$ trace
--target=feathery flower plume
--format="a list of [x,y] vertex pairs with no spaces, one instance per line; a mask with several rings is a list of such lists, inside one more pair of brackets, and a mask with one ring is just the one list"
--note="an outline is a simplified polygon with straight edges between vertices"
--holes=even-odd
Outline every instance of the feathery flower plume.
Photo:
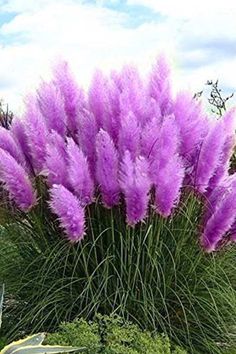
[[141,154],[150,160],[152,160],[154,155],[156,154],[156,151],[159,147],[159,132],[161,128],[161,121],[155,117],[147,123],[142,130],[140,145],[141,145]]
[[72,138],[68,138],[67,150],[68,156],[68,176],[70,184],[72,187],[74,192],[78,197],[82,205],[90,204],[93,200],[94,185],[90,175],[88,163],[86,158],[81,150],[77,145]]
[[226,233],[231,229],[235,221],[236,203],[236,181],[234,176],[230,187],[227,193],[225,193],[223,198],[219,202],[217,207],[212,215],[207,222],[203,233],[201,239],[201,243],[206,252],[211,252],[216,250],[219,243],[223,238]]
[[23,165],[25,165],[25,159],[20,146],[17,141],[14,138],[11,131],[6,129],[2,127],[0,127],[0,148],[6,151],[19,163]]
[[92,81],[91,85],[89,89],[88,97],[90,110],[91,110],[94,115],[95,116],[98,128],[106,129],[108,122],[110,116],[111,118],[111,113],[110,106],[108,88],[108,81],[107,79],[101,71],[97,70],[94,75]]
[[99,184],[102,195],[102,199],[105,206],[109,208],[114,205],[118,204],[119,200],[120,187],[118,181],[118,155],[115,147],[113,142],[111,138],[107,132],[101,129],[97,135],[96,144],[97,163],[96,166],[96,175],[98,184]]
[[134,160],[137,155],[139,151],[140,139],[140,127],[134,114],[130,111],[127,115],[122,117],[121,122],[121,128],[119,134],[119,140],[118,145],[120,154],[122,157],[126,150],[130,151],[131,156]]
[[49,141],[46,148],[46,156],[44,168],[41,173],[47,177],[48,186],[52,186],[54,184],[59,184],[64,185],[67,189],[69,186],[68,180],[67,161],[66,146],[63,138],[56,132],[52,131],[49,136]]
[[120,107],[120,90],[118,84],[112,74],[111,74],[108,87],[108,95],[110,107],[110,112],[112,120],[110,129],[111,131],[111,135],[115,143],[117,143],[118,133],[119,135],[120,123],[120,112],[121,114]]
[[208,133],[210,123],[205,117],[202,112],[201,105],[193,99],[191,95],[187,92],[179,92],[177,96],[173,105],[173,112],[180,131],[180,143],[181,141],[180,150],[181,156],[185,159],[185,163],[188,165],[195,161],[192,160],[196,158],[196,151],[200,145],[203,139]]
[[67,189],[61,185],[54,185],[50,190],[50,199],[49,204],[52,211],[54,213],[58,216],[61,228],[65,230],[66,235],[69,241],[73,243],[77,242],[83,239],[85,231],[84,229],[85,225],[85,217],[84,210],[81,206],[78,199]]
[[7,152],[0,148],[0,179],[4,184],[4,188],[9,192],[10,196],[15,202],[18,207],[22,210],[26,212],[36,204],[36,194],[26,173],[23,167]]
[[127,116],[131,112],[133,112],[137,119],[139,124],[143,125],[147,122],[148,118],[148,110],[149,104],[147,94],[141,79],[138,71],[135,67],[131,66],[124,66],[124,67],[120,75],[120,83],[121,87],[120,100],[120,111],[123,116]]
[[194,180],[194,184],[198,191],[202,193],[206,192],[209,185],[209,181],[214,174],[217,167],[219,166],[220,162],[221,153],[224,145],[224,128],[221,121],[217,121],[213,127],[210,130],[208,134],[201,145],[199,155],[197,160],[195,163]]
[[150,164],[150,175],[155,188],[155,208],[158,213],[167,218],[171,214],[172,210],[178,203],[184,176],[184,170],[182,161],[178,154],[179,136],[179,131],[173,115],[164,118],[159,135],[158,147],[151,157]]
[[48,135],[48,131],[41,113],[40,112],[36,100],[31,96],[27,98],[27,104],[25,116],[25,131],[29,148],[33,167],[37,173],[41,172],[44,166],[46,155],[46,148]]
[[221,182],[218,186],[214,186],[214,187],[210,192],[206,194],[205,205],[205,210],[203,216],[203,225],[205,225],[210,218],[215,212],[219,204],[224,198],[224,197],[230,190],[232,182],[233,176],[234,175],[230,176],[228,174]]
[[148,153],[151,157],[150,162],[151,166],[150,167],[150,171],[154,181],[158,173],[164,169],[169,163],[172,158],[178,153],[179,143],[179,132],[178,127],[176,123],[174,115],[170,115],[165,117],[161,126],[159,133],[155,132],[158,137],[158,141],[154,142],[154,146],[151,146],[151,152]]
[[154,182],[155,188],[155,208],[158,213],[164,217],[168,217],[172,212],[173,208],[178,204],[180,198],[181,188],[183,184],[184,174],[184,170],[182,162],[180,158],[176,155],[166,164],[165,168],[161,169],[156,175],[155,184]]
[[91,174],[91,175],[95,181],[96,161],[96,150],[95,146],[96,136],[98,132],[98,129],[96,121],[94,116],[93,113],[87,110],[84,110],[81,114],[80,116],[78,132],[78,139],[79,145],[86,157],[87,157]]
[[128,224],[133,225],[143,220],[146,215],[148,206],[149,198],[149,190],[151,186],[151,182],[148,174],[148,170],[149,166],[147,160],[141,156],[136,158],[134,162],[129,151],[126,151],[123,160],[121,164],[120,173],[120,185],[125,197],[126,207],[126,212],[127,220]]
[[209,186],[207,191],[207,195],[209,195],[212,191],[215,188],[220,185],[223,180],[228,177],[228,173],[230,166],[230,159],[233,153],[236,143],[236,139],[235,135],[231,135],[226,137],[223,146],[220,158],[220,160],[219,164],[209,182]]
[[86,103],[84,93],[82,89],[76,83],[70,70],[67,62],[61,61],[55,66],[54,71],[54,80],[55,84],[59,89],[64,100],[64,106],[67,117],[67,124],[69,132],[73,136],[77,133],[78,127],[78,118],[80,111],[86,108]]
[[221,151],[219,164],[209,182],[209,187],[207,191],[208,196],[214,188],[221,184],[221,182],[227,177],[230,166],[230,160],[236,145],[236,138],[235,134],[236,126],[236,109],[231,109],[221,118],[224,130],[224,142],[222,145],[222,149]]
[[151,97],[155,99],[160,108],[161,114],[166,115],[172,113],[172,97],[170,81],[170,68],[164,56],[160,56],[157,60],[155,65],[154,65],[150,76],[149,83],[149,93]]
[[38,102],[41,112],[45,119],[46,124],[50,132],[52,129],[62,136],[65,136],[66,130],[66,116],[63,99],[61,94],[59,90],[53,83],[42,82],[38,90]]
[[23,153],[27,159],[27,162],[30,162],[30,152],[29,147],[27,142],[27,138],[25,128],[25,123],[23,120],[16,118],[14,119],[13,120],[10,129],[11,133],[14,138],[18,143],[20,146]]

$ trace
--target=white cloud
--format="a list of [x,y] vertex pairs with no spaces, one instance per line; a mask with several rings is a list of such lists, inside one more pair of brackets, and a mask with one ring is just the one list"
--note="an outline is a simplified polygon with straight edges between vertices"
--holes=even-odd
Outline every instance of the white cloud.
[[180,0],[176,1],[170,0],[128,0],[128,3],[133,5],[134,4],[142,5],[148,7],[161,14],[169,17],[180,18],[188,18],[197,17],[200,15],[207,15],[210,19],[212,15],[218,13],[223,14],[225,13],[229,15],[233,12],[235,15],[236,9],[235,0],[227,0],[223,1],[211,0]]
[[[16,12],[17,14],[10,22],[3,25],[0,29],[0,95],[15,107],[19,106],[23,96],[26,92],[33,89],[41,76],[46,77],[50,76],[50,65],[59,56],[68,60],[79,81],[83,86],[87,86],[95,67],[99,67],[106,71],[112,68],[120,67],[123,63],[131,61],[139,65],[142,72],[147,72],[159,51],[165,51],[167,55],[179,70],[174,74],[178,86],[192,87],[193,91],[210,78],[221,73],[226,86],[235,86],[232,70],[235,72],[236,63],[234,54],[216,57],[214,50],[217,45],[217,40],[226,37],[233,42],[236,38],[235,26],[233,18],[236,13],[236,5],[231,1],[232,8],[224,9],[217,1],[212,10],[212,0],[188,1],[179,0],[174,7],[172,0],[128,0],[128,3],[146,5],[165,16],[160,20],[158,16],[148,23],[144,23],[137,27],[127,26],[132,16],[132,5],[129,14],[105,8],[106,0],[97,0],[98,6],[86,4],[84,0],[9,0],[0,6],[0,11]],[[208,4],[211,9],[211,15],[209,15]],[[211,49],[207,43],[214,40],[211,44]],[[114,4],[120,2],[113,0]]]

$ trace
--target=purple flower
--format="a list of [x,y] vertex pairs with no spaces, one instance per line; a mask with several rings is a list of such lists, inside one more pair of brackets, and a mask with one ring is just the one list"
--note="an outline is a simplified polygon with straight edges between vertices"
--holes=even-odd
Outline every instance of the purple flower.
[[148,168],[149,168],[147,160],[143,157],[139,157],[133,160],[129,151],[126,151],[123,160],[121,164],[120,173],[120,185],[125,197],[126,206],[126,210],[127,220],[128,224],[133,225],[144,219],[146,215],[148,206],[149,198],[149,190],[151,186],[151,182],[148,173]]
[[219,163],[218,167],[215,169],[214,174],[211,178],[209,182],[209,186],[207,191],[207,195],[209,195],[217,186],[221,184],[221,183],[228,175],[228,171],[230,167],[230,159],[231,157],[236,143],[236,139],[235,135],[225,136],[225,141],[223,145]]
[[179,138],[179,132],[173,115],[164,118],[159,134],[159,138],[157,146],[155,150],[151,155],[150,162],[150,173],[151,179],[155,187],[155,208],[162,216],[167,217],[171,214],[172,210],[177,204],[179,200],[184,176],[184,170],[182,161],[178,154]]
[[149,93],[151,97],[155,99],[160,108],[161,114],[166,115],[172,113],[172,97],[170,81],[170,68],[164,56],[160,56],[153,67],[150,77],[149,86]]
[[93,201],[94,185],[90,175],[88,163],[86,158],[80,148],[76,144],[73,139],[69,138],[67,146],[68,158],[68,175],[70,184],[72,187],[74,192],[78,197],[82,205],[86,205],[91,203]]
[[84,110],[80,115],[79,123],[78,136],[79,145],[84,153],[88,160],[91,175],[95,180],[96,162],[96,150],[95,146],[96,136],[98,132],[98,129],[94,114],[87,110]]
[[214,188],[219,185],[224,178],[227,177],[230,166],[230,160],[234,150],[236,143],[236,138],[235,134],[236,126],[236,113],[235,109],[232,109],[226,113],[222,119],[224,131],[224,144],[223,142],[219,160],[219,164],[209,182],[209,187],[207,193],[208,196]]
[[42,82],[38,91],[38,102],[41,112],[45,119],[45,121],[49,130],[53,130],[60,134],[61,136],[65,136],[66,130],[66,114],[65,112],[63,98],[58,88],[52,83]]
[[97,70],[94,75],[89,91],[88,95],[89,101],[89,106],[96,119],[97,124],[98,128],[106,129],[107,131],[107,126],[111,117],[111,108],[110,106],[108,80],[101,71]]
[[149,153],[151,166],[150,171],[155,181],[155,176],[168,165],[171,159],[178,153],[179,141],[179,132],[178,127],[176,123],[174,115],[170,115],[165,117],[159,131],[155,131],[156,136],[156,140],[152,139],[152,144],[149,148]]
[[156,153],[156,152],[159,147],[159,141],[160,137],[159,134],[161,127],[161,122],[155,117],[147,123],[142,130],[141,137],[141,143],[140,141],[141,147],[141,154],[150,160],[151,160]]
[[46,157],[46,148],[48,136],[48,131],[43,118],[37,106],[36,100],[32,97],[28,97],[27,102],[27,108],[25,116],[25,131],[30,152],[32,164],[36,172],[40,173],[44,166],[45,161]]
[[15,202],[20,209],[26,212],[36,204],[36,194],[26,173],[24,169],[9,153],[1,149],[0,150],[0,179],[4,184],[5,189],[9,192],[10,196]]
[[53,131],[49,136],[49,142],[47,143],[45,164],[42,173],[47,176],[47,181],[49,186],[52,186],[54,184],[59,184],[63,185],[68,188],[69,184],[68,183],[68,179],[66,146],[64,140],[57,132]]
[[118,204],[119,200],[119,196],[120,190],[118,180],[118,154],[113,142],[108,133],[101,129],[97,135],[96,144],[96,152],[97,158],[96,171],[97,181],[100,187],[101,192],[104,205],[109,208],[116,204]]
[[108,96],[110,108],[109,110],[110,112],[111,122],[109,128],[108,126],[108,131],[113,139],[114,142],[117,143],[119,133],[120,125],[120,112],[121,114],[120,107],[120,92],[121,92],[118,85],[112,75],[111,76],[108,85]]
[[67,237],[69,241],[74,243],[79,241],[83,239],[85,231],[85,217],[84,210],[81,206],[79,200],[67,189],[61,185],[54,185],[50,190],[50,200],[49,204],[52,211],[54,213],[57,215],[61,226],[65,231]]
[[219,185],[214,187],[208,195],[206,195],[205,204],[205,210],[203,216],[203,225],[205,225],[210,218],[215,212],[219,204],[224,197],[228,192],[231,184],[231,178],[228,174],[221,182]]
[[198,191],[202,193],[206,192],[211,178],[214,174],[216,170],[220,163],[220,159],[222,150],[224,145],[224,129],[222,121],[217,121],[214,126],[210,129],[209,133],[203,141],[200,150],[199,155],[195,163],[194,178],[194,184]]
[[119,141],[118,145],[121,156],[123,156],[123,155],[126,150],[130,151],[131,156],[134,160],[137,155],[139,150],[140,140],[140,127],[134,114],[130,111],[127,115],[122,117],[121,122],[121,128],[119,134]]
[[20,147],[28,162],[30,163],[30,152],[29,147],[27,141],[25,121],[22,120],[17,118],[14,118],[12,122],[10,130],[12,135],[16,141],[17,141],[20,146]]
[[211,252],[217,249],[219,243],[223,238],[225,234],[226,234],[228,230],[229,232],[235,221],[236,209],[236,182],[234,175],[231,179],[231,183],[226,193],[223,194],[218,202],[217,206],[211,216],[207,222],[203,233],[201,239],[201,243],[203,247],[207,252]]
[[15,140],[12,134],[12,132],[2,127],[0,127],[0,148],[6,151],[19,163],[23,165],[25,165],[25,159],[22,152],[21,148],[17,141],[18,140]]
[[173,112],[175,116],[176,121],[180,131],[180,136],[181,140],[180,151],[182,157],[184,158],[187,165],[191,165],[194,161],[196,157],[196,153],[203,139],[207,135],[209,128],[210,124],[202,112],[201,105],[197,102],[192,97],[189,93],[183,92],[178,93],[175,101],[173,105]]
[[64,60],[58,63],[54,69],[54,78],[55,84],[59,89],[61,93],[64,100],[64,106],[67,117],[67,123],[69,132],[74,136],[78,129],[78,116],[80,111],[86,108],[86,103],[84,94],[83,90],[79,87],[75,81],[67,63]]
[[164,217],[168,217],[171,213],[173,208],[178,204],[180,198],[182,183],[183,185],[184,171],[183,165],[181,160],[178,156],[174,156],[166,165],[166,166],[157,173],[156,178],[154,183],[155,187],[155,207],[156,211]]
[[148,113],[149,115],[149,105],[147,92],[143,84],[138,71],[135,67],[131,66],[125,66],[122,71],[120,77],[121,94],[120,95],[120,111],[123,116],[127,116],[131,112],[133,112],[137,119],[139,124],[144,125],[149,118]]

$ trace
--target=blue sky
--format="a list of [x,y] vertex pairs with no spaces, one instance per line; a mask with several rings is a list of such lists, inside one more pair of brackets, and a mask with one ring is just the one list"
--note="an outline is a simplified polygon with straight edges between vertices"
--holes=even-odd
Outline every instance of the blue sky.
[[210,0],[180,0],[176,1],[172,0],[76,0],[0,0],[0,96],[16,108],[20,107],[25,94],[35,88],[40,79],[49,77],[51,64],[60,57],[68,60],[78,80],[83,86],[87,87],[93,72],[97,66],[105,71],[115,68],[120,68],[124,63],[131,62],[138,65],[141,72],[145,74],[150,68],[156,57],[160,53],[165,53],[173,67],[173,80],[176,88],[186,88],[194,92],[202,88],[207,79],[219,79],[223,88],[228,92],[236,91],[236,0],[227,0],[223,2]]

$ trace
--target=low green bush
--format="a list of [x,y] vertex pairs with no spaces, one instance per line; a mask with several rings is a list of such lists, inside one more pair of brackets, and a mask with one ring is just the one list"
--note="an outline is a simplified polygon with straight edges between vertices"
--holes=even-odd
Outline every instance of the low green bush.
[[94,320],[88,322],[83,319],[76,320],[71,323],[61,325],[59,331],[56,333],[48,335],[47,340],[49,344],[54,344],[79,346],[87,347],[87,354],[95,354],[99,353],[108,354],[136,354],[140,353],[145,354],[186,354],[187,352],[179,347],[171,345],[171,344],[167,336],[154,334],[153,336],[149,331],[143,331],[137,326],[127,321],[123,321],[119,316],[103,316],[97,315]]

